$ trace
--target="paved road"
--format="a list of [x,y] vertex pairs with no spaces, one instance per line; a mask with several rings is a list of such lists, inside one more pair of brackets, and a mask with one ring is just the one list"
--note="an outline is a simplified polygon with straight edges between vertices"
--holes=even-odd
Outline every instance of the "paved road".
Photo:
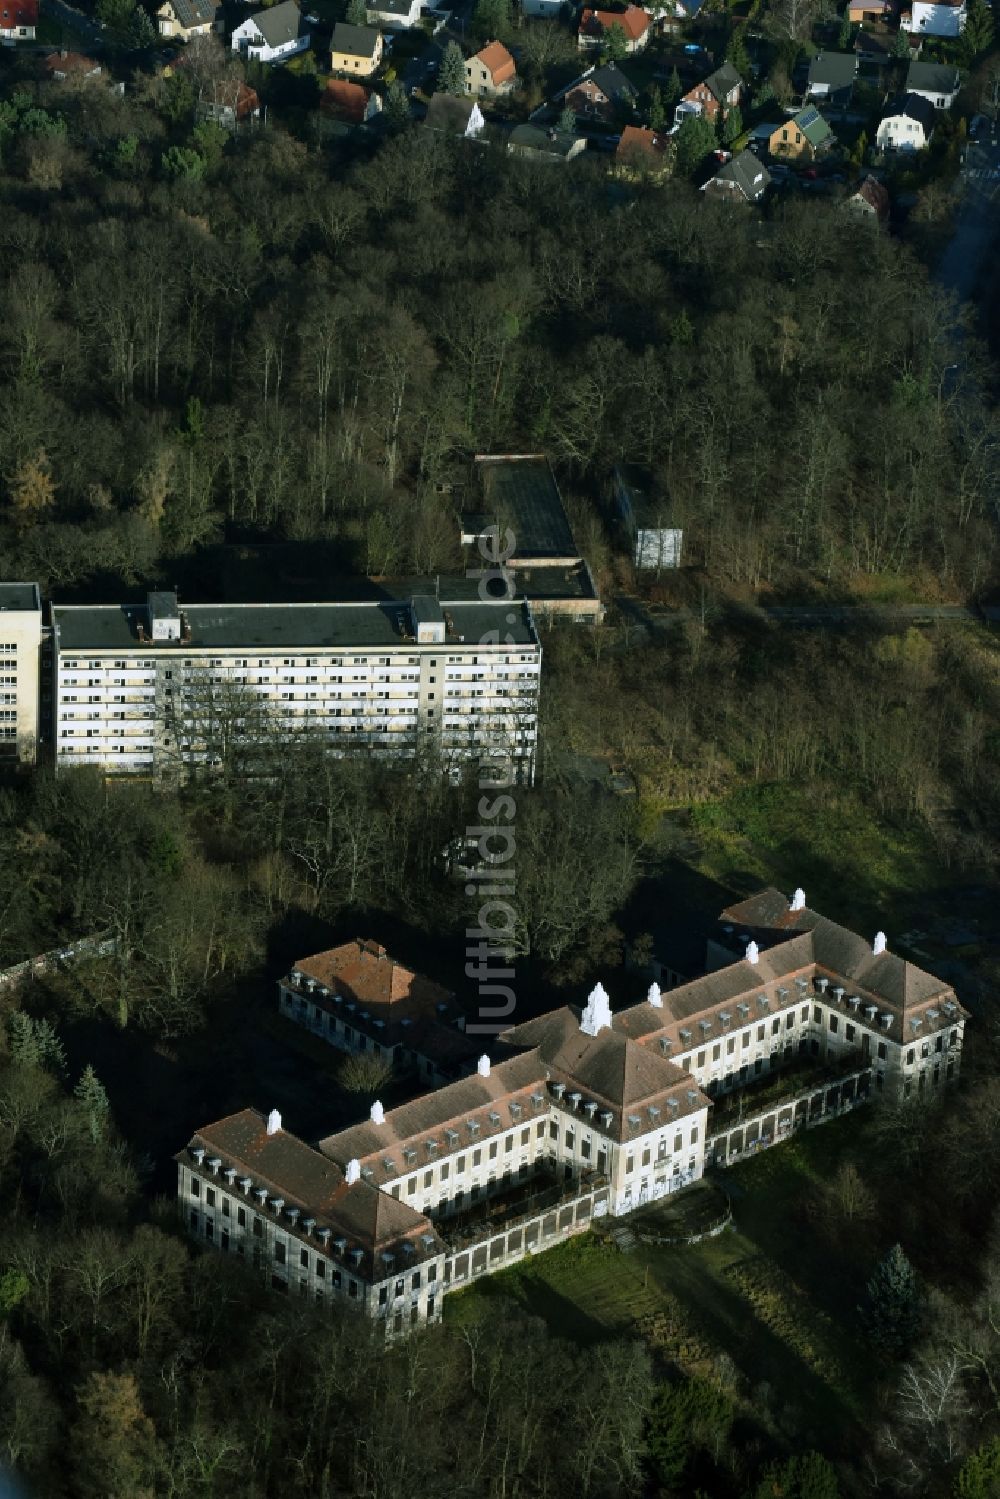
[[[776,625],[799,628],[837,629],[858,623],[929,624],[1000,622],[1000,607],[991,606],[980,609],[960,605],[909,604],[905,605],[843,606],[830,605],[772,606],[746,605],[745,610],[748,617],[757,616]],[[688,620],[700,618],[698,610],[649,611],[639,598],[629,595],[616,595],[614,602],[620,613],[652,634]]]
[[72,7],[63,0],[40,0],[40,13],[75,33],[93,49],[99,49],[103,44],[102,28],[92,19]]

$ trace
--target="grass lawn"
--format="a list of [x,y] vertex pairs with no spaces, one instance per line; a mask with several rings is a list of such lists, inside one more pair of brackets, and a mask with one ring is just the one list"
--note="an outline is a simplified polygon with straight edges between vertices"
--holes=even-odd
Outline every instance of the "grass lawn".
[[836,918],[863,931],[871,924],[873,910],[887,929],[904,930],[943,876],[929,835],[919,822],[898,825],[876,817],[853,791],[832,786],[775,784],[745,785],[722,800],[705,803],[692,809],[692,822],[701,842],[700,871],[726,885],[749,889],[769,882],[788,889],[803,885],[812,908],[838,913]]
[[723,1353],[735,1364],[750,1417],[767,1387],[770,1404],[797,1433],[800,1441],[836,1456],[850,1455],[860,1417],[871,1400],[876,1369],[864,1343],[854,1312],[871,1269],[867,1245],[834,1254],[802,1216],[801,1205],[812,1184],[825,1178],[856,1141],[857,1121],[847,1118],[811,1131],[724,1174],[720,1179],[734,1194],[734,1224],[717,1237],[684,1247],[640,1245],[625,1254],[592,1235],[570,1241],[445,1299],[445,1317],[459,1321],[493,1317],[498,1297],[510,1297],[544,1319],[556,1334],[584,1344],[631,1332],[647,1339],[663,1360],[691,1374],[707,1368]]

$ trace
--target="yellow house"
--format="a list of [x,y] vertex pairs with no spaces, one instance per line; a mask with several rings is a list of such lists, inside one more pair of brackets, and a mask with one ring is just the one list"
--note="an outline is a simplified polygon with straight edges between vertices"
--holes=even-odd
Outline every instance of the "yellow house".
[[811,161],[820,153],[836,143],[833,132],[814,106],[808,106],[793,117],[787,119],[773,131],[768,140],[768,149],[772,157],[807,161]]
[[210,34],[215,27],[219,8],[218,0],[165,0],[156,13],[157,28],[160,36],[166,38],[176,38],[186,42],[195,36]]
[[367,77],[374,73],[381,63],[383,52],[382,35],[377,29],[338,21],[334,26],[331,41],[331,71],[353,77]]

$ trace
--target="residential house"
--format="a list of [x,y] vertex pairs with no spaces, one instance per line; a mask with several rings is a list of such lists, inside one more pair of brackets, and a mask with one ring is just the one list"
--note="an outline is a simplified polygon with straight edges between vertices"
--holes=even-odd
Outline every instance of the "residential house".
[[266,63],[280,62],[309,48],[311,40],[307,24],[295,0],[283,0],[279,4],[257,12],[250,16],[232,31],[231,48],[248,60]]
[[367,7],[366,18],[368,25],[384,30],[393,31],[408,30],[417,25],[426,7],[420,0],[376,0],[376,3]]
[[586,138],[577,136],[574,132],[563,132],[527,123],[516,126],[510,133],[508,148],[511,153],[532,160],[542,162],[570,161],[586,149]]
[[557,19],[563,11],[565,0],[522,0],[521,13],[527,18],[550,19]]
[[763,197],[771,183],[770,174],[757,156],[749,150],[744,150],[723,165],[717,173],[704,184],[702,190],[713,196],[723,197],[733,201],[752,203],[757,202]]
[[347,79],[330,78],[320,98],[320,109],[327,115],[351,125],[367,124],[381,112],[383,102],[377,92]]
[[860,217],[867,218],[883,226],[888,222],[890,207],[890,198],[887,188],[874,177],[869,176],[864,179],[855,192],[845,199],[845,206]]
[[0,760],[16,759],[28,764],[35,762],[45,719],[51,716],[51,704],[47,688],[43,686],[43,665],[48,653],[47,633],[43,628],[40,588],[35,582],[0,582],[0,671],[3,688],[0,698]]
[[860,30],[854,39],[853,50],[859,62],[880,70],[887,68],[896,60],[894,49],[895,36],[887,32],[879,32],[868,30]]
[[42,66],[53,80],[61,82],[70,80],[83,81],[97,78],[102,75],[102,65],[91,57],[75,52],[61,50],[47,55]]
[[958,37],[964,30],[966,22],[966,0],[913,0],[910,30],[917,35],[951,38]]
[[438,91],[430,99],[424,121],[426,127],[453,136],[469,139],[473,139],[482,134],[486,122],[478,103],[472,98],[460,98]]
[[517,83],[515,63],[511,53],[498,41],[492,41],[465,62],[466,89],[469,94],[484,97],[495,97],[508,94],[515,88]]
[[768,144],[772,157],[810,162],[836,144],[836,138],[832,130],[814,105],[808,105],[793,117],[785,120],[774,130]]
[[918,95],[928,100],[938,110],[951,109],[957,97],[961,82],[960,70],[952,64],[936,64],[910,61],[906,78],[906,92]]
[[360,26],[345,22],[338,22],[334,25],[331,40],[331,72],[366,78],[376,71],[382,61],[383,51],[383,41],[381,33],[373,27]]
[[667,177],[672,169],[672,144],[669,134],[642,127],[628,125],[623,128],[615,154],[615,169],[618,175],[630,179],[641,178],[645,179]]
[[740,105],[744,90],[743,81],[734,66],[726,61],[705,79],[696,85],[683,96],[675,110],[675,123],[680,124],[686,115],[703,115],[713,123],[719,117],[725,119],[731,109]]
[[593,67],[572,83],[554,101],[573,110],[578,117],[589,119],[597,118],[614,125],[621,118],[631,115],[638,96],[635,88],[617,65],[611,63],[598,67]]
[[0,0],[0,37],[7,40],[19,40],[34,41],[38,17],[38,0]]
[[231,130],[260,117],[260,100],[255,90],[239,79],[223,79],[206,85],[198,102],[197,113],[201,119],[210,121]]
[[858,57],[853,53],[821,52],[810,62],[805,99],[820,99],[835,107],[846,107],[850,103],[858,67]]
[[846,15],[850,23],[859,25],[874,22],[886,21],[894,15],[895,9],[894,0],[848,0]]
[[[664,992],[654,980],[642,998],[613,1014],[606,990],[597,983],[583,1005],[565,1005],[499,1033],[505,1060],[481,1054],[472,1069],[388,1111],[377,1099],[365,1117],[310,1144],[284,1130],[280,1113],[246,1109],[196,1129],[176,1157],[178,1211],[196,1244],[240,1259],[274,1290],[365,1315],[388,1343],[440,1318],[443,1296],[589,1229],[600,1216],[620,1217],[827,1120],[840,1119],[876,1098],[930,1110],[960,1075],[967,1012],[948,983],[890,951],[883,931],[869,941],[806,907],[805,895],[768,889],[725,909],[705,948],[708,971]],[[427,995],[418,998],[383,949],[357,942],[304,962],[280,984],[282,1013],[336,1047],[395,1056],[394,1026],[404,1052],[420,1055],[427,1039],[405,1035],[422,1024],[454,1034],[462,1055],[455,1071],[468,1070],[468,1040],[446,994],[442,1022],[427,1019]]]
[[933,135],[935,124],[935,106],[923,96],[913,93],[907,93],[886,111],[878,127],[876,138],[877,148],[882,151],[912,152],[926,149]]
[[217,28],[220,12],[219,0],[165,0],[155,14],[159,35],[164,38],[177,39],[187,42],[194,36],[207,35]]
[[651,17],[646,11],[633,4],[628,4],[623,12],[584,9],[581,15],[578,37],[579,47],[601,47],[606,46],[609,32],[614,28],[619,28],[625,40],[625,50],[630,54],[642,50],[647,44],[651,36]]

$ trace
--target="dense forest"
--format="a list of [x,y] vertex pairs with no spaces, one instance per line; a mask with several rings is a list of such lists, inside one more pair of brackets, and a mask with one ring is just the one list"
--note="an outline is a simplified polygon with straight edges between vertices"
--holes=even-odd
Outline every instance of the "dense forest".
[[[996,429],[992,373],[969,313],[950,304],[908,245],[819,200],[779,202],[759,217],[706,201],[686,183],[623,183],[590,157],[553,172],[400,122],[377,144],[321,140],[300,115],[236,136],[194,120],[193,95],[175,80],[137,77],[126,89],[41,83],[20,63],[0,87],[0,576],[108,598],[196,566],[218,542],[318,544],[338,577],[443,572],[461,567],[450,484],[474,451],[545,449],[555,462],[581,546],[606,588],[627,575],[607,525],[606,476],[623,458],[651,469],[685,534],[684,618],[655,637],[613,613],[601,629],[546,631],[540,785],[517,791],[517,959],[525,1003],[562,1003],[600,972],[624,1001],[624,938],[641,946],[692,870],[742,894],[766,877],[805,885],[834,917],[870,924],[874,909],[911,921],[941,892],[980,886],[994,902],[1000,852],[1000,681],[994,637],[973,627],[909,632],[873,618],[849,632],[788,635],[733,599],[743,592],[898,577],[962,596],[995,581]],[[306,944],[371,933],[457,987],[472,906],[443,857],[475,819],[476,788],[327,756],[307,740],[269,776],[220,775],[180,790],[40,771],[0,786],[0,967],[96,933],[115,949],[0,993],[0,1465],[24,1475],[30,1495],[94,1499],[277,1494],[552,1499],[564,1495],[824,1499],[881,1492],[987,1499],[1000,1493],[1000,1332],[994,1211],[1000,1150],[995,1019],[987,1002],[974,1018],[963,1086],[944,1113],[882,1110],[839,1134],[788,1206],[787,1243],[839,1277],[833,1318],[866,1384],[851,1424],[807,1429],[802,1407],[720,1345],[663,1346],[637,1326],[587,1344],[562,1336],[531,1283],[500,1286],[486,1317],[471,1309],[386,1354],[361,1326],[267,1294],[243,1268],[188,1247],[169,1201],[169,1155],[199,1122],[182,1097],[158,1139],[128,1069],[136,1056],[224,1070],[233,1019]],[[576,775],[578,760],[631,767],[639,794],[620,798]],[[967,961],[986,996],[998,977],[994,947]],[[226,1078],[239,1106],[257,1098],[250,1074]],[[361,1106],[321,1074],[333,1108]],[[218,1106],[219,1078],[190,1107]]]
[[778,203],[764,220],[707,201],[685,182],[624,184],[588,158],[544,177],[500,148],[474,149],[413,124],[371,149],[310,144],[309,133],[269,127],[235,137],[178,106],[177,78],[148,80],[120,95],[101,85],[16,84],[3,105],[0,471],[6,477],[1,570],[59,588],[99,576],[142,581],[218,537],[332,540],[341,571],[383,575],[446,570],[457,564],[453,506],[436,489],[472,451],[544,448],[556,462],[574,506],[582,549],[599,549],[604,478],[615,459],[651,467],[686,533],[688,562],[750,586],[810,571],[824,578],[925,569],[959,590],[982,586],[994,556],[990,506],[995,470],[995,415],[983,404],[982,363],[973,338],[963,340],[957,378],[959,315],[901,242],[820,201]]

